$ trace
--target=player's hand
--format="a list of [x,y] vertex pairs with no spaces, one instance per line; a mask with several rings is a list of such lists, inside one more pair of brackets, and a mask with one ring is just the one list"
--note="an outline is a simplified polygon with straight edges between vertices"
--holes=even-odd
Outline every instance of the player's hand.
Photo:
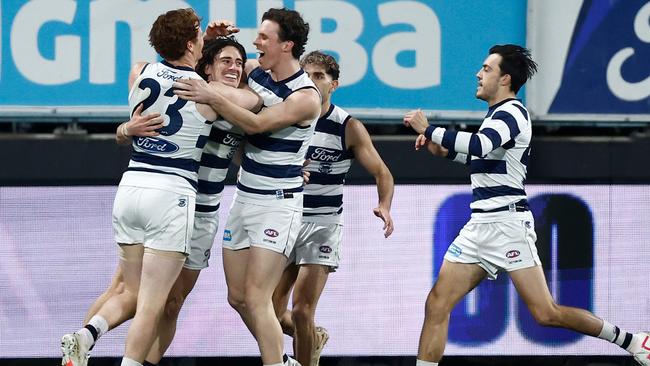
[[203,79],[178,79],[173,85],[174,94],[183,99],[199,103],[208,104],[216,98],[219,98],[220,94],[216,89],[212,87]]
[[210,40],[222,36],[227,36],[231,34],[239,32],[240,30],[232,21],[228,20],[217,20],[209,23],[205,30],[204,35],[204,40]]
[[157,131],[163,127],[164,119],[159,113],[153,113],[146,115],[141,115],[143,108],[143,104],[139,104],[135,110],[130,120],[126,122],[124,127],[118,130],[118,134],[124,135],[122,137],[138,136],[139,137],[152,137],[160,135]]
[[415,145],[415,150],[420,150],[424,145],[429,152],[435,156],[446,157],[448,154],[449,150],[445,148],[438,144],[434,143],[426,138],[425,136],[421,134],[416,138]]
[[305,160],[303,163],[302,175],[303,179],[303,185],[309,184],[310,172],[305,169],[311,162],[311,160],[309,159],[305,159]]
[[406,113],[403,119],[404,124],[408,127],[414,128],[412,129],[419,134],[423,134],[426,129],[429,125],[428,121],[423,112],[419,108],[418,110],[414,110]]
[[382,230],[384,231],[384,237],[387,238],[391,235],[394,229],[393,222],[389,210],[386,209],[380,206],[373,209],[374,215],[380,218],[384,223]]

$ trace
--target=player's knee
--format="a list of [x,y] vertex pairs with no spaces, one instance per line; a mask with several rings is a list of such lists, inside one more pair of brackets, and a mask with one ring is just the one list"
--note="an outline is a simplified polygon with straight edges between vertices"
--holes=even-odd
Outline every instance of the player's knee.
[[165,305],[164,314],[167,318],[173,319],[177,318],[185,299],[183,295],[177,294],[179,295],[174,295],[169,297]]
[[428,320],[436,322],[440,322],[444,321],[448,318],[451,311],[451,307],[447,300],[443,297],[439,296],[432,292],[427,298],[425,305],[425,314]]
[[228,297],[228,301],[229,305],[239,313],[242,314],[245,310],[245,304],[244,297],[229,292]]
[[306,304],[296,303],[293,307],[291,313],[291,317],[295,324],[303,324],[313,322],[314,315],[314,311],[313,307]]
[[542,326],[551,327],[559,326],[561,322],[561,312],[558,306],[554,304],[546,306],[537,306],[529,308],[533,317],[538,324]]

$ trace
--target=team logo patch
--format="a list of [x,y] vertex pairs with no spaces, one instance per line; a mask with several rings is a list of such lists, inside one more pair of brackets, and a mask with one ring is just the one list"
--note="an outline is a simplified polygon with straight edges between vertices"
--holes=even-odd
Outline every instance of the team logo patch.
[[505,255],[507,259],[508,258],[510,259],[518,257],[520,254],[521,253],[517,250],[510,250],[512,251],[508,251]]
[[453,256],[458,257],[462,254],[462,249],[456,245],[452,243],[449,247],[447,251],[447,252]]
[[328,254],[332,252],[332,248],[330,246],[322,245],[324,246],[320,246],[319,249],[320,252]]
[[172,153],[178,151],[179,147],[175,143],[165,140],[161,138],[145,137],[138,137],[135,141],[136,146],[144,150],[152,152],[163,153]]
[[187,200],[184,198],[180,198],[178,204],[179,207],[185,207],[187,203]]
[[328,174],[332,172],[332,164],[330,163],[325,162],[321,162],[319,167],[318,170],[319,172],[324,174]]
[[232,240],[232,236],[231,231],[226,229],[225,231],[224,229],[223,241],[230,241]]
[[269,228],[269,229],[264,230],[264,234],[270,237],[277,237],[279,235],[278,231]]

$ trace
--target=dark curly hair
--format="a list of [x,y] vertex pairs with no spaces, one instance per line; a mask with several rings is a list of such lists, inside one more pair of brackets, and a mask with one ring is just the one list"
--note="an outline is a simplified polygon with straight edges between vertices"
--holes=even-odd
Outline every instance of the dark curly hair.
[[172,61],[180,59],[185,53],[187,42],[197,38],[201,20],[192,8],[172,10],[160,15],[153,24],[149,34],[149,43],[161,57],[167,60]]
[[244,63],[246,63],[247,59],[245,48],[233,37],[218,37],[218,38],[206,41],[203,48],[202,56],[196,65],[195,70],[203,79],[208,80],[208,75],[204,73],[206,66],[212,63],[217,56],[221,53],[222,49],[228,46],[235,47],[239,52]]
[[301,16],[297,11],[284,8],[272,8],[263,14],[262,21],[269,20],[278,23],[280,30],[279,35],[280,41],[292,41],[294,44],[292,50],[292,54],[295,59],[299,59],[304,52],[306,43],[307,43],[309,31],[309,24],[305,22]]
[[504,45],[496,45],[490,48],[489,54],[499,54],[502,58],[499,66],[501,70],[501,75],[509,74],[511,77],[511,90],[517,93],[522,86],[530,79],[537,70],[537,63],[532,60],[530,50],[518,45],[510,44]]
[[339,65],[334,57],[317,50],[309,53],[302,58],[300,62],[301,67],[310,64],[320,66],[324,68],[326,73],[331,76],[333,80],[339,80],[340,70]]

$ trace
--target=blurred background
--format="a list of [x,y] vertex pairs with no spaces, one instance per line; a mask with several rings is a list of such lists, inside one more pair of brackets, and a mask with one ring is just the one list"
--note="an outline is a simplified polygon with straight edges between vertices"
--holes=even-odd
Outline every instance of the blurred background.
[[[476,131],[487,109],[485,103],[474,98],[477,72],[492,44],[517,43],[530,48],[540,70],[519,94],[531,113],[534,129],[527,190],[537,225],[538,247],[552,293],[559,303],[583,307],[631,332],[647,329],[650,298],[648,279],[650,215],[650,0],[457,0],[453,1],[343,0],[151,0],[0,0],[0,248],[0,365],[51,365],[60,362],[59,338],[79,327],[89,305],[107,287],[118,259],[111,229],[111,210],[116,187],[130,157],[130,147],[116,146],[113,135],[118,124],[128,119],[127,80],[130,67],[136,61],[157,61],[147,39],[151,24],[162,11],[191,6],[203,17],[203,27],[212,19],[232,19],[242,29],[237,38],[255,58],[252,42],[262,14],[270,7],[288,7],[300,11],[311,27],[307,51],[318,49],[335,55],[341,66],[341,84],[332,101],[365,123],[377,148],[395,177],[396,187],[392,213],[396,226],[394,235],[384,240],[380,222],[371,214],[377,197],[373,179],[356,165],[346,179],[344,246],[341,268],[331,276],[317,310],[317,323],[329,329],[330,337],[320,365],[414,365],[425,300],[446,249],[470,215],[469,171],[465,167],[413,150],[414,133],[401,124],[405,111],[423,109],[432,123],[454,129]],[[495,281],[486,281],[457,306],[452,315],[445,365],[632,365],[633,361],[614,345],[565,331],[538,327],[515,293],[507,275]],[[219,249],[213,251],[210,267],[202,273],[180,316],[177,336],[161,365],[259,365],[257,345],[227,302]],[[93,350],[90,365],[117,365],[123,350],[127,324],[105,336]],[[227,186],[222,207],[229,207],[233,186]],[[233,183],[234,167],[227,182]]]

